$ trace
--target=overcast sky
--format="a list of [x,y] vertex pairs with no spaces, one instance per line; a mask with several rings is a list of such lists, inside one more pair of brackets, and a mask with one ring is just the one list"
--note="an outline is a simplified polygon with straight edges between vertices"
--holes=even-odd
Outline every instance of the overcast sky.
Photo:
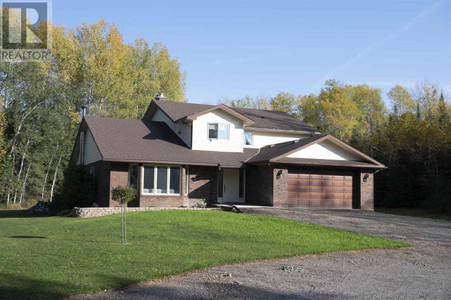
[[150,42],[161,41],[169,48],[172,56],[179,58],[182,70],[186,72],[186,94],[189,102],[216,103],[219,99],[261,95],[273,96],[282,91],[298,94],[317,93],[326,79],[333,78],[351,84],[366,83],[381,88],[385,92],[396,83],[412,88],[416,81],[425,80],[439,84],[447,94],[451,94],[451,0],[432,1],[262,1],[103,1],[75,1],[53,0],[53,20],[56,24],[70,27],[86,22],[96,22],[101,18],[118,25],[127,43],[141,36]]

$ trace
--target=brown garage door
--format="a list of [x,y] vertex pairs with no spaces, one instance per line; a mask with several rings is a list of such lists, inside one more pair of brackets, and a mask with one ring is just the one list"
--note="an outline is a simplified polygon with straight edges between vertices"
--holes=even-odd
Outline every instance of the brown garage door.
[[310,174],[288,173],[288,206],[293,207],[317,207],[352,208],[352,198],[353,184],[352,175],[339,175],[317,174]]

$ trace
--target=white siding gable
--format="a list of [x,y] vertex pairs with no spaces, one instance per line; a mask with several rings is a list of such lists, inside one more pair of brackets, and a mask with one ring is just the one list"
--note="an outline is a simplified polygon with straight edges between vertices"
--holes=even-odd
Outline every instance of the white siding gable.
[[250,148],[261,148],[265,146],[291,141],[308,137],[308,135],[298,134],[279,133],[269,132],[260,132],[257,131],[253,132],[253,144],[251,145],[246,145],[243,147]]
[[164,122],[171,128],[173,132],[183,140],[188,147],[191,147],[191,125],[180,123],[181,124],[172,122],[166,114],[159,108],[158,108],[153,115],[151,121],[155,121]]
[[[243,121],[219,109],[218,109],[197,117],[193,122],[192,128],[193,132],[192,143],[192,149],[195,150],[217,151],[224,152],[243,152],[243,146],[244,133],[243,128]],[[208,123],[229,124],[229,140],[213,139],[209,140],[208,135]]]
[[88,129],[85,136],[85,143],[84,160],[84,165],[87,165],[93,163],[97,161],[102,160],[102,156],[98,148],[90,131]]
[[358,156],[329,141],[322,141],[324,142],[317,143],[300,150],[287,156],[287,157],[294,158],[321,159],[330,160],[363,160]]

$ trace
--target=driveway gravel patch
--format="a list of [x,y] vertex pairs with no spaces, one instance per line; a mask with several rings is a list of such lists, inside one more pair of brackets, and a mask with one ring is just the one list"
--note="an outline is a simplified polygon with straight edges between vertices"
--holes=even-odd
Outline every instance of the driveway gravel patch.
[[244,212],[276,216],[334,227],[361,233],[404,241],[415,245],[408,248],[338,252],[316,255],[309,255],[285,259],[220,266],[196,272],[141,284],[125,289],[72,297],[75,299],[304,299],[451,299],[451,223],[413,217],[399,216],[356,210],[292,209],[266,208],[243,208]]

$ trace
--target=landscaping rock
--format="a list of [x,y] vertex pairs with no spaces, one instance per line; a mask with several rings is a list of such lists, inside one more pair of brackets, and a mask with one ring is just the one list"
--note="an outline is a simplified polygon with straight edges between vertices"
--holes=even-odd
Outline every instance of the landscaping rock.
[[45,213],[49,212],[49,209],[48,202],[40,201],[35,205],[26,210],[26,212],[31,213]]

